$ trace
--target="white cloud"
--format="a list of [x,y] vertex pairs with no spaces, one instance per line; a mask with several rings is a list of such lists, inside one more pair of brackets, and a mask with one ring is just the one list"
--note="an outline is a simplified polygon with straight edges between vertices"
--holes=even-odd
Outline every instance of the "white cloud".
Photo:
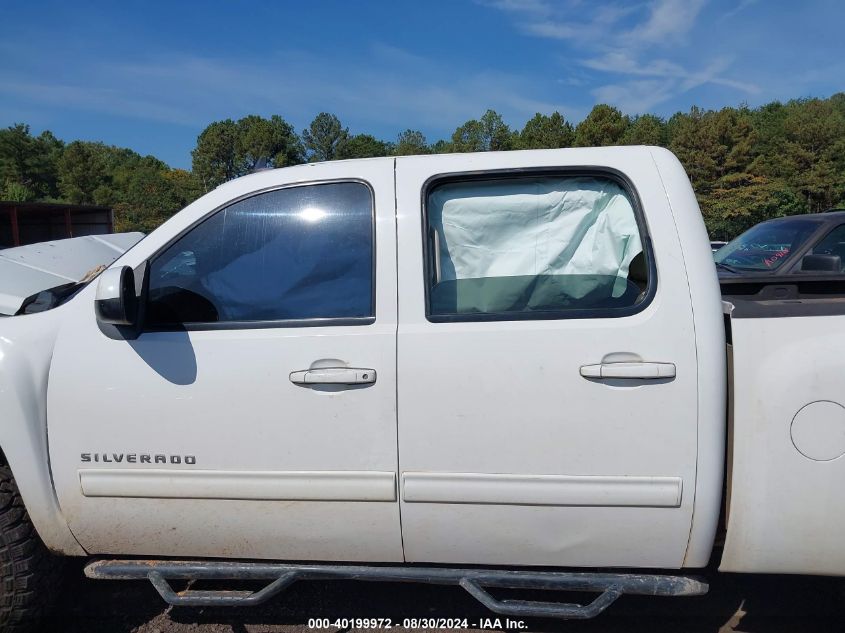
[[527,23],[521,26],[521,30],[525,33],[542,37],[561,40],[576,39],[587,37],[588,32],[594,31],[590,25],[566,23],[549,22],[533,22]]
[[665,60],[654,60],[645,65],[639,65],[629,58],[621,57],[612,57],[585,61],[586,66],[623,75],[642,77],[645,79],[628,80],[604,85],[591,92],[599,100],[616,105],[627,112],[641,113],[682,94],[706,84],[722,85],[749,94],[757,94],[761,90],[755,85],[748,82],[740,82],[725,78],[720,75],[730,66],[730,60],[726,58],[718,58],[701,69],[691,72],[672,62]]
[[9,79],[1,75],[2,92],[40,104],[73,108],[102,113],[118,114],[132,118],[138,118],[171,123],[188,124],[192,122],[190,111],[144,98],[137,98],[117,88],[99,87],[84,87],[77,85],[58,84]]
[[[597,8],[589,19],[583,20],[572,20],[568,15],[576,13],[575,9],[564,11],[558,10],[556,14],[548,14],[539,19],[534,13],[529,11],[517,24],[518,29],[523,33],[534,36],[552,39],[569,40],[593,46],[607,38],[613,31],[618,23],[641,9],[641,5],[631,4],[627,5],[610,5]],[[561,18],[565,13],[566,19]],[[582,7],[579,12],[584,12]]]
[[668,41],[676,41],[684,37],[690,30],[704,5],[706,0],[656,0],[650,6],[650,13],[645,23],[637,26],[627,35],[635,41],[656,44],[662,44]]
[[[537,0],[497,0],[487,4],[516,15],[515,26],[522,33],[530,36],[566,41],[580,52],[577,65],[600,74],[592,79],[594,84],[606,76],[605,82],[592,90],[592,96],[633,113],[642,112],[700,86],[709,84],[722,86],[746,93],[756,93],[760,90],[751,83],[738,81],[726,75],[731,65],[730,58],[702,59],[693,68],[676,60],[695,27],[707,0],[655,0],[645,3],[612,3],[599,6],[581,5],[577,10],[562,10]],[[565,64],[572,66],[571,51]],[[741,4],[748,4],[757,0],[742,0]],[[583,78],[578,78],[575,83],[584,83]],[[560,84],[568,81],[556,80]]]
[[610,84],[602,86],[592,91],[598,101],[613,104],[628,112],[645,112],[674,96],[673,85],[664,81],[656,80],[634,80],[616,84]]
[[759,93],[759,88],[751,82],[742,82],[723,77],[722,73],[729,69],[731,65],[731,59],[724,57],[716,58],[703,68],[693,71],[669,60],[657,58],[642,62],[623,51],[611,51],[599,57],[583,60],[582,63],[585,67],[604,72],[623,75],[672,78],[682,80],[679,85],[686,89],[709,83],[726,86],[750,93]]
[[730,18],[749,7],[757,3],[760,0],[740,0],[733,9],[725,13],[721,16],[720,20],[725,20]]
[[301,51],[285,51],[257,60],[237,60],[199,56],[170,51],[121,63],[98,59],[84,64],[85,72],[65,79],[61,84],[29,81],[21,71],[0,71],[0,92],[36,105],[47,105],[202,128],[210,121],[253,113],[280,114],[301,130],[319,111],[335,112],[355,132],[393,125],[397,132],[410,126],[446,133],[467,119],[480,117],[488,107],[496,110],[509,122],[519,127],[536,112],[563,111],[568,117],[583,116],[583,109],[534,97],[538,91],[527,76],[490,70],[466,69],[455,63],[435,62],[395,47],[378,44],[345,58],[332,58]]
[[586,59],[581,62],[585,67],[602,72],[643,76],[672,77],[687,76],[687,71],[677,63],[662,59],[653,59],[642,62],[626,51],[615,50],[606,53],[598,57]]
[[550,15],[553,11],[551,5],[544,0],[477,0],[477,3],[505,11],[533,14],[539,16],[543,16]]

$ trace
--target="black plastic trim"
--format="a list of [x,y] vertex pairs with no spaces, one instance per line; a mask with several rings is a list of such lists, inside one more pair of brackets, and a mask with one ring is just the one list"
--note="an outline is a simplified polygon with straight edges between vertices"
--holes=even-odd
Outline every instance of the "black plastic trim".
[[845,275],[839,274],[820,275],[816,274],[788,274],[775,278],[721,279],[722,298],[734,306],[731,319],[753,318],[802,317],[845,315]]
[[[428,321],[434,323],[584,319],[628,317],[641,312],[649,306],[656,295],[658,284],[657,269],[651,239],[639,194],[630,179],[622,171],[604,166],[553,167],[528,167],[470,171],[433,175],[424,182],[421,193],[423,253],[424,259],[424,288],[425,316]],[[523,178],[532,176],[602,177],[615,182],[625,191],[632,205],[645,255],[648,272],[646,294],[639,302],[630,307],[614,308],[500,313],[432,314],[430,304],[430,282],[433,272],[433,265],[428,242],[429,221],[427,204],[429,193],[437,186],[450,183],[484,180],[503,180]]]
[[802,299],[778,301],[757,301],[725,297],[734,307],[730,315],[732,319],[807,317],[830,316],[845,316],[845,296],[834,299]]

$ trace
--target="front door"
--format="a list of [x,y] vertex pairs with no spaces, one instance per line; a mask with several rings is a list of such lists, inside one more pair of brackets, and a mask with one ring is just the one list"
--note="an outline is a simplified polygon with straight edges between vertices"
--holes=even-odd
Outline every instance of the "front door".
[[560,151],[474,156],[471,165],[460,157],[418,157],[397,159],[397,192],[399,248],[399,450],[403,539],[407,561],[574,566],[681,566],[689,536],[695,492],[696,436],[696,348],[687,282],[670,208],[654,166],[618,154],[596,157],[613,169],[596,169],[577,163],[585,153]]
[[267,172],[226,185],[186,210],[120,260],[148,278],[143,332],[133,340],[95,322],[92,285],[62,308],[65,320],[55,350],[49,384],[48,414],[51,466],[61,508],[79,542],[91,553],[257,558],[392,561],[402,560],[396,481],[395,338],[396,334],[395,227],[392,162],[379,160],[354,167],[330,165]]

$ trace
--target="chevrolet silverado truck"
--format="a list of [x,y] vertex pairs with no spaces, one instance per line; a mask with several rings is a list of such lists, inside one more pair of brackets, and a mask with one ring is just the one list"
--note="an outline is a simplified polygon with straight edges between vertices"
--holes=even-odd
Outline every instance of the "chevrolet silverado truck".
[[[702,217],[688,178],[672,153],[654,147],[613,147],[368,159],[305,165],[256,173],[221,185],[177,214],[52,309],[0,319],[0,538],[0,615],[7,626],[23,624],[42,603],[56,555],[91,557],[85,574],[98,579],[149,579],[166,601],[176,605],[250,605],[269,599],[297,580],[337,578],[460,585],[495,613],[583,619],[598,614],[623,593],[687,597],[708,591],[701,571],[713,558],[722,572],[845,575],[845,458],[845,294],[756,288],[723,299]],[[503,587],[572,590],[596,594],[583,604],[497,598]],[[179,588],[191,580],[232,581],[233,590]],[[258,590],[234,588],[243,580],[267,582]]]

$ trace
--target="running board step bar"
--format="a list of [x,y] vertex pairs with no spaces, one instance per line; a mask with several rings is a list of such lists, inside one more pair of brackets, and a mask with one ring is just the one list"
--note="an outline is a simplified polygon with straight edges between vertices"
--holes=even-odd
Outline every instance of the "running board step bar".
[[[310,564],[298,565],[220,561],[99,560],[85,566],[85,576],[94,579],[119,580],[148,579],[167,603],[176,606],[249,606],[263,603],[299,580],[348,580],[421,583],[440,585],[458,585],[493,612],[504,615],[572,619],[589,619],[601,613],[623,594],[657,596],[694,596],[706,594],[709,586],[701,580],[682,576],[599,573],[582,573],[471,569],[430,568],[403,566],[367,566]],[[595,592],[599,594],[591,603],[585,604],[515,600],[499,600],[489,593],[488,588],[532,589],[589,592]],[[269,581],[260,591],[187,590],[176,593],[169,581],[190,581],[207,580]]]

